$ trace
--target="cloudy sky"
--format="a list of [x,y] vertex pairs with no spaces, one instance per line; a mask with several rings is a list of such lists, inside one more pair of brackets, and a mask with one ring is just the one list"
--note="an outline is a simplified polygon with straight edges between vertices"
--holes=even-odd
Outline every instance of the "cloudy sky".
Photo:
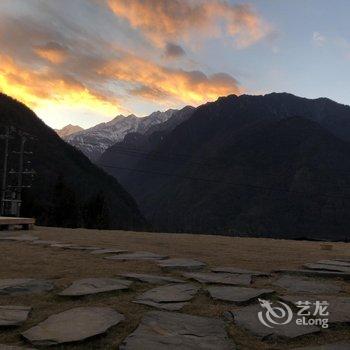
[[248,1],[220,0],[0,0],[0,90],[26,103],[51,127],[61,127],[70,123],[87,127],[112,119],[117,115],[134,113],[141,117],[153,111],[183,106],[189,104],[195,106],[228,94],[262,94],[274,91],[285,91],[311,98],[325,96],[350,105],[350,0],[252,0]]

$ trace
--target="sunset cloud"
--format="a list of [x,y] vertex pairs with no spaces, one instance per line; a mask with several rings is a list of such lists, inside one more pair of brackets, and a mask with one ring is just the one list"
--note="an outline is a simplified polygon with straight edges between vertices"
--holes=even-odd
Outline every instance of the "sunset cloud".
[[64,62],[67,58],[68,54],[68,49],[64,47],[58,43],[54,42],[49,42],[41,46],[34,47],[34,51],[38,54],[37,55],[55,64],[60,64]]
[[115,15],[126,20],[132,27],[139,30],[149,39],[155,44],[159,46],[164,46],[170,38],[187,41],[192,35],[210,37],[217,37],[224,34],[230,37],[238,47],[246,47],[258,41],[267,35],[269,31],[269,27],[252,8],[251,6],[244,4],[233,5],[223,0],[201,0],[197,1],[189,0],[108,0],[108,4]]
[[[152,110],[162,108],[181,107],[187,104],[198,105],[228,94],[239,94],[244,90],[235,77],[230,74],[211,69],[209,74],[196,60],[191,59],[191,49],[176,39],[184,39],[195,31],[215,33],[217,28],[216,20],[223,18],[227,34],[234,37],[237,45],[258,40],[261,35],[260,20],[248,6],[233,6],[221,1],[199,1],[194,6],[192,1],[182,1],[179,9],[177,0],[167,1],[110,1],[109,5],[114,8],[113,13],[108,6],[101,7],[104,1],[88,1],[78,0],[73,4],[84,10],[86,15],[94,16],[99,10],[101,16],[106,16],[106,25],[101,19],[99,28],[92,25],[88,17],[80,22],[74,21],[66,14],[70,13],[68,4],[39,2],[29,12],[19,13],[15,7],[13,12],[0,11],[0,91],[19,99],[35,110],[50,114],[59,107],[66,108],[74,107],[83,114],[86,110],[109,119],[120,113],[138,113],[134,106],[145,106]],[[133,32],[130,25],[158,45],[150,45]],[[21,4],[21,0],[13,0],[7,4]],[[125,31],[130,39],[125,41]],[[157,15],[159,19],[151,24]],[[215,10],[215,16],[209,15]],[[40,114],[45,119],[46,115]]]

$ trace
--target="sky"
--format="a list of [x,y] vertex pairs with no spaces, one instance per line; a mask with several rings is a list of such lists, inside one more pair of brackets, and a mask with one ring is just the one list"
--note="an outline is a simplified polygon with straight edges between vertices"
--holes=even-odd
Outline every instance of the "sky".
[[340,0],[162,0],[0,0],[0,91],[20,100],[31,108],[51,127],[60,128],[68,124],[75,124],[86,128],[112,119],[119,114],[145,116],[154,111],[191,105],[196,106],[229,94],[264,94],[272,92],[287,92],[310,98],[327,97],[344,104],[350,104],[350,0]]

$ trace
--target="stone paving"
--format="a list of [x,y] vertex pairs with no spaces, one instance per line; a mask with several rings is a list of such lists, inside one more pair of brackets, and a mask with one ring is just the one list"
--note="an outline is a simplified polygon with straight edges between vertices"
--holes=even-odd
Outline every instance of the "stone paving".
[[137,298],[134,302],[151,306],[161,309],[176,311],[182,309],[186,304],[186,302],[192,299],[198,291],[200,289],[196,285],[188,283],[183,284],[172,284],[154,288],[144,293]]
[[249,286],[251,283],[251,276],[247,274],[242,274],[220,273],[186,273],[182,275],[187,278],[195,280],[201,283],[215,284],[234,285],[240,285]]
[[295,276],[286,275],[281,277],[273,283],[273,285],[281,287],[285,289],[289,292],[298,293],[303,293],[324,294],[336,294],[341,291],[341,287],[333,282],[315,280],[307,277]]
[[[118,248],[92,247],[39,239],[30,235],[23,234],[16,236],[1,236],[0,241],[37,246],[41,249],[59,248],[68,250],[85,252],[109,260],[114,264],[130,261],[152,261],[157,267],[176,275],[145,274],[134,271],[118,274],[122,278],[114,277],[87,278],[73,281],[69,287],[60,291],[55,289],[54,283],[50,280],[26,278],[0,279],[0,304],[2,295],[14,297],[22,295],[54,293],[54,295],[75,297],[106,292],[117,292],[122,290],[126,293],[133,292],[133,281],[160,286],[148,290],[136,296],[132,302],[168,311],[153,311],[146,313],[134,332],[124,339],[118,349],[125,350],[216,350],[237,349],[233,339],[227,334],[225,329],[228,323],[264,341],[271,339],[295,338],[324,331],[316,326],[300,326],[295,323],[295,312],[291,321],[287,324],[268,327],[259,321],[258,315],[263,310],[257,299],[278,299],[288,304],[294,309],[298,301],[306,300],[312,303],[318,300],[325,300],[329,302],[329,323],[348,327],[350,322],[350,297],[342,288],[350,277],[350,259],[323,260],[306,264],[301,269],[289,270],[280,270],[269,273],[243,269],[233,266],[211,268],[201,261],[188,258],[174,258],[152,252],[131,252]],[[19,326],[27,330],[22,331],[22,337],[34,346],[48,346],[83,341],[97,335],[103,335],[112,327],[124,327],[128,320],[113,308],[96,306],[82,307],[72,307],[66,311],[50,315],[47,319],[28,329],[24,326],[31,315],[32,307],[14,305],[0,305],[0,327]],[[201,317],[184,313],[175,312],[190,304],[197,295],[205,296],[204,290],[208,292],[212,299],[219,300],[227,311],[221,314],[221,319]],[[294,348],[301,350],[341,350],[350,349],[350,345],[346,341],[325,345]],[[24,345],[0,344],[0,350],[35,349]],[[280,288],[283,292],[276,294],[272,286]],[[99,298],[109,298],[108,294]],[[204,272],[188,272],[202,270]]]
[[27,319],[31,309],[31,307],[23,306],[5,305],[7,306],[0,306],[0,326],[4,327],[4,326],[8,327],[9,326],[18,326],[25,322]]
[[241,287],[223,286],[211,286],[206,288],[213,299],[229,302],[239,305],[244,304],[256,299],[261,296],[271,295],[275,291],[271,289],[262,289]]
[[157,254],[150,252],[136,252],[132,253],[128,253],[115,255],[105,257],[105,259],[116,260],[124,261],[133,260],[162,260],[167,258],[167,256]]
[[191,350],[216,350],[234,350],[236,347],[232,340],[228,339],[224,322],[218,319],[195,316],[172,312],[153,311],[146,314],[142,320],[139,326],[130,336],[125,339],[123,343],[119,348],[121,350]]
[[81,296],[95,294],[106,292],[116,291],[123,290],[127,290],[132,283],[131,281],[115,278],[87,278],[85,279],[77,280],[70,286],[66,289],[59,293],[58,295],[63,296],[68,296],[72,297],[77,296]]
[[42,293],[50,291],[54,288],[54,284],[50,281],[26,278],[27,279],[0,279],[0,295],[16,295],[35,294]]
[[269,273],[257,271],[248,270],[234,267],[218,267],[210,269],[213,272],[223,273],[240,274],[247,274],[253,276],[266,277],[270,275]]
[[176,270],[187,270],[191,271],[195,270],[199,270],[205,267],[206,265],[205,263],[192,259],[172,258],[174,259],[169,259],[159,262],[159,266],[163,269],[167,271]]
[[178,283],[182,283],[186,282],[182,279],[171,277],[156,275],[145,274],[133,273],[121,273],[123,274],[119,274],[119,276],[134,280],[141,282],[152,284],[159,284]]
[[[257,315],[261,310],[261,306],[257,304],[255,305],[251,305],[237,311],[231,311],[230,314],[235,324],[247,330],[255,336],[260,337],[264,339],[273,338],[294,338],[309,334],[315,333],[320,331],[320,328],[315,326],[306,326],[298,325],[292,321],[286,324],[274,324],[273,327],[266,326],[262,323],[260,321]],[[295,318],[295,313],[292,317]]]
[[124,316],[111,308],[105,307],[78,307],[51,316],[44,321],[22,333],[22,336],[34,345],[43,346],[57,345],[60,344],[81,341],[94,336],[105,333],[108,329],[124,320]]

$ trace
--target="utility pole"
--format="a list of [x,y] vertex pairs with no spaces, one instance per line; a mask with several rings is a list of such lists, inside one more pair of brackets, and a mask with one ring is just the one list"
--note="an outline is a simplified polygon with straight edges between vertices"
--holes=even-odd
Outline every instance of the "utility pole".
[[1,208],[0,215],[3,216],[5,212],[5,204],[7,185],[7,175],[8,159],[9,139],[11,138],[10,133],[10,127],[8,126],[5,128],[6,132],[4,135],[0,135],[0,139],[4,139],[5,141],[4,161],[3,166],[2,186],[1,189]]
[[23,185],[23,175],[34,175],[36,171],[32,170],[24,169],[24,156],[33,154],[30,152],[25,152],[25,144],[28,138],[33,138],[28,134],[20,131],[21,140],[20,149],[18,152],[16,151],[12,152],[19,155],[18,171],[10,170],[9,174],[17,175],[17,186],[8,186],[15,189],[15,198],[12,198],[11,202],[16,205],[16,216],[18,217],[20,216],[20,212],[22,201],[22,189],[32,187],[29,185],[27,186]]

